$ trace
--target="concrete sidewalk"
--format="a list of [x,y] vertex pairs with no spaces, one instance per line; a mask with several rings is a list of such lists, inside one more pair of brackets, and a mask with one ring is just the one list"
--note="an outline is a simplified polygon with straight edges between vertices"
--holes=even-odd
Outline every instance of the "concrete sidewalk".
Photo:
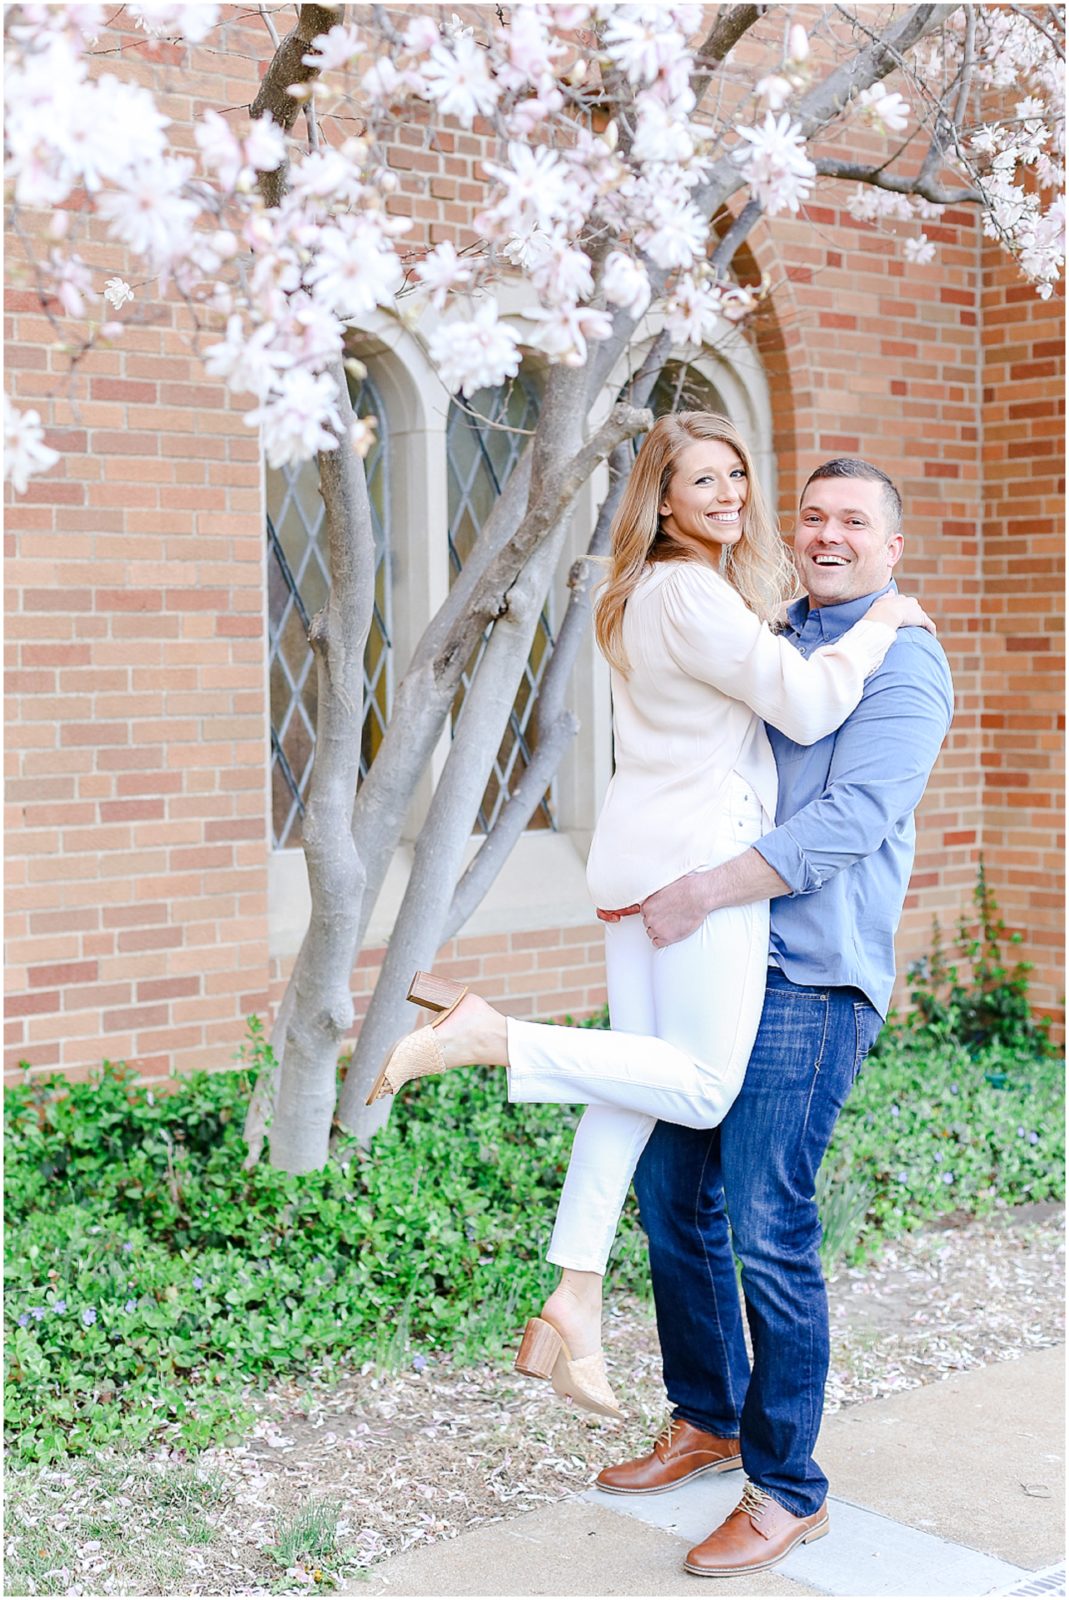
[[720,1597],[824,1594],[858,1596],[1064,1595],[1064,1348],[1057,1346],[844,1411],[824,1423],[817,1454],[832,1484],[830,1536],[795,1552],[781,1567],[745,1580],[699,1579],[682,1571],[682,1558],[736,1505],[743,1481],[741,1472],[701,1478],[672,1493],[639,1497],[610,1496],[593,1489],[533,1513],[482,1527],[455,1540],[412,1551],[379,1564],[348,1593],[394,1596],[701,1596]]

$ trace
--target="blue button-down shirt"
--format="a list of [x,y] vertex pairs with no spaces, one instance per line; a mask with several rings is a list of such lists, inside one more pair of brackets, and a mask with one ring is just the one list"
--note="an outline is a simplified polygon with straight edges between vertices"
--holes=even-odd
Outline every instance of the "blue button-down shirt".
[[[779,775],[777,826],[757,843],[756,849],[792,889],[771,902],[771,958],[791,981],[804,985],[857,987],[885,1017],[895,980],[894,942],[916,849],[914,813],[948,729],[953,711],[952,681],[944,652],[929,632],[915,627],[901,629],[880,667],[866,681],[861,702],[838,731],[805,748],[768,726]],[[789,607],[786,637],[805,655],[840,638],[880,595],[895,589],[892,583],[881,591],[843,604],[811,608],[805,599]]]

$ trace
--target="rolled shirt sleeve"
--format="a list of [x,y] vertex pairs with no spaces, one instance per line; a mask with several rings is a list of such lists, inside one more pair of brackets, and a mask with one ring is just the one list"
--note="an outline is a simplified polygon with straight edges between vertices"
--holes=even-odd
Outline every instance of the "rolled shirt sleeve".
[[759,840],[755,848],[797,896],[812,894],[847,867],[874,854],[899,830],[913,830],[912,818],[950,724],[953,702],[950,675],[941,649],[920,629],[905,629],[876,676],[867,684],[863,699],[836,737],[824,792]]

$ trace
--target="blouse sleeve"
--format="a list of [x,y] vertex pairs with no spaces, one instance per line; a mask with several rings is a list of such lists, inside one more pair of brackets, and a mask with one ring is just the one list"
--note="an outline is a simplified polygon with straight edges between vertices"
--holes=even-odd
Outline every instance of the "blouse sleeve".
[[750,612],[736,591],[717,572],[697,563],[684,563],[662,584],[662,624],[666,649],[683,671],[749,706],[757,715],[800,745],[811,745],[839,727],[860,702],[865,679],[880,665],[898,632],[887,623],[861,618],[834,645],[824,646],[808,659]]

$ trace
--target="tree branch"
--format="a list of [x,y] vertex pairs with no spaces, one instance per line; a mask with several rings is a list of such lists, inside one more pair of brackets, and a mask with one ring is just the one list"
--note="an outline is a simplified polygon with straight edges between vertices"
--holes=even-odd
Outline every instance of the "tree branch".
[[869,167],[825,157],[814,160],[819,175],[863,183],[899,194],[916,194],[934,204],[941,205],[966,204],[984,204],[984,197],[981,191],[976,189],[947,190],[934,181],[923,182],[919,174],[913,177],[891,174],[881,167]]
[[[302,58],[308,52],[313,39],[344,19],[345,5],[299,5],[296,25],[275,51],[250,110],[250,116],[257,120],[265,111],[287,133],[291,131],[301,108],[301,102],[288,92],[291,86],[305,83],[318,77],[318,69],[305,64]],[[285,185],[285,167],[260,175],[261,190],[269,207],[279,204]]]

